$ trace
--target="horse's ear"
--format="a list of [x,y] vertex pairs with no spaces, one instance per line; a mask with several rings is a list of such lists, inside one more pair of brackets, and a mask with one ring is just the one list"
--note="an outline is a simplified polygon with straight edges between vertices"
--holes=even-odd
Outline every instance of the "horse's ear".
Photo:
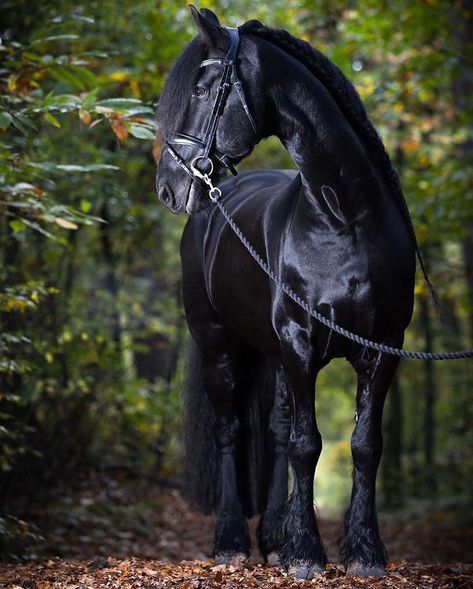
[[213,12],[207,9],[203,9],[199,12],[192,4],[189,8],[202,40],[208,45],[225,50],[228,46],[228,36],[224,28],[221,27],[217,17]]
[[203,7],[200,11],[201,15],[211,22],[213,22],[216,26],[220,27],[221,26],[217,16],[215,14],[212,10],[204,8]]

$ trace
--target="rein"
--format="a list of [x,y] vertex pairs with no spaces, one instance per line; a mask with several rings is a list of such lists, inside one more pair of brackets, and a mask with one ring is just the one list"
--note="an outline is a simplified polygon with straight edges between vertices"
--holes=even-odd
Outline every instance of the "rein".
[[[218,65],[223,66],[223,70],[213,107],[208,119],[204,140],[180,132],[165,142],[168,151],[179,166],[194,180],[206,183],[210,200],[215,203],[234,232],[247,251],[265,273],[287,296],[319,322],[334,332],[358,344],[376,351],[400,357],[424,360],[452,360],[473,357],[473,350],[436,353],[404,350],[369,340],[348,330],[329,319],[311,307],[309,303],[298,295],[283,281],[278,276],[268,263],[255,249],[246,237],[222,202],[222,191],[214,185],[211,178],[214,168],[213,161],[210,156],[212,150],[216,158],[236,176],[237,172],[228,155],[218,153],[213,147],[220,117],[231,89],[235,87],[241,104],[252,127],[256,133],[256,126],[247,104],[242,87],[237,75],[236,62],[239,44],[239,30],[226,27],[230,40],[230,47],[225,58],[213,58],[203,61],[199,67]],[[204,151],[188,164],[172,146],[174,145],[191,145],[201,147]]]

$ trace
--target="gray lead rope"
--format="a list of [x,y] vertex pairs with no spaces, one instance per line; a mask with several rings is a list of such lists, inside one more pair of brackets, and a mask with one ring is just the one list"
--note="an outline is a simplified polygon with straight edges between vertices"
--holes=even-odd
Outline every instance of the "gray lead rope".
[[221,200],[221,191],[216,187],[210,186],[211,200],[216,203],[231,228],[249,253],[265,273],[287,296],[319,322],[335,332],[356,343],[368,348],[384,353],[400,357],[425,360],[452,360],[473,357],[473,350],[435,353],[403,350],[372,341],[362,337],[340,326],[317,311],[311,308],[307,301],[298,296],[290,287],[279,278],[269,265],[267,261],[259,255],[255,249],[244,235],[229,212],[223,204]]

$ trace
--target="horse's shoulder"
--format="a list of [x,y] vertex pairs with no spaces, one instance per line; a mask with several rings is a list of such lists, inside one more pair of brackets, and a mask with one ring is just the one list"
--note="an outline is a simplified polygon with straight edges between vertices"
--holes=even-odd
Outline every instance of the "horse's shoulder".
[[273,198],[277,192],[285,190],[289,184],[293,182],[298,174],[298,170],[274,170],[253,170],[241,173],[237,176],[226,179],[219,185],[221,189],[225,199],[240,201],[244,200],[248,197],[270,192]]

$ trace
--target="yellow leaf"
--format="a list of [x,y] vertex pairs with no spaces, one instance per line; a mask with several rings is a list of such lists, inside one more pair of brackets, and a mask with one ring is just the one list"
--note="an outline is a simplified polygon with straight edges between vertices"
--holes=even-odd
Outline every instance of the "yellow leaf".
[[7,303],[7,307],[8,311],[16,311],[23,312],[26,310],[27,306],[25,302],[20,300],[8,300]]
[[128,129],[124,124],[124,123],[117,119],[112,119],[111,121],[111,125],[112,129],[116,136],[120,141],[125,140],[128,136]]
[[14,92],[17,90],[17,86],[20,76],[20,74],[16,73],[18,74],[13,74],[9,76],[8,80],[7,85],[9,91]]
[[417,140],[413,138],[408,138],[402,142],[402,148],[407,152],[414,152],[418,150],[420,146],[420,142]]
[[90,125],[92,118],[91,120],[91,116],[89,112],[85,110],[80,110],[79,113],[79,117],[82,122],[86,125]]
[[129,86],[133,96],[136,98],[141,98],[141,90],[139,84],[136,80],[131,80],[129,84]]
[[126,81],[129,77],[128,73],[124,71],[116,71],[111,73],[108,77],[110,81],[117,82],[121,82]]
[[422,167],[428,167],[430,164],[430,159],[426,156],[422,156],[419,158],[419,162]]
[[78,225],[66,219],[59,217],[55,217],[55,222],[61,227],[66,229],[70,229],[74,230],[78,229]]

